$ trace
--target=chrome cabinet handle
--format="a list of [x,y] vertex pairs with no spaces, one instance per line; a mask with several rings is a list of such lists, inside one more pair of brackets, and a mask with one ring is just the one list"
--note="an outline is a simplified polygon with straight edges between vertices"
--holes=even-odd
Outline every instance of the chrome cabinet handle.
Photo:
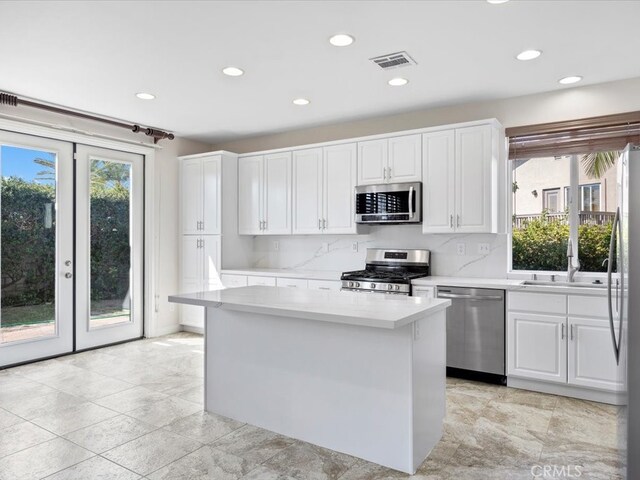
[[573,340],[574,338],[574,325],[572,325],[574,324],[570,325],[570,340]]
[[460,215],[457,215],[457,225],[455,226],[460,227]]
[[326,229],[326,219],[323,219],[323,229]]
[[454,228],[453,214],[451,214],[450,217],[450,228]]
[[384,167],[383,170],[383,179],[386,180],[387,180],[387,167]]
[[387,167],[388,170],[387,173],[388,180],[391,180],[392,174],[392,169],[391,167]]
[[497,295],[483,295],[485,296],[478,295],[456,294],[451,294],[439,293],[438,298],[464,299],[475,300],[502,300],[504,297]]
[[264,220],[263,225],[264,223],[263,227],[263,231],[264,230],[266,231],[268,227],[267,227],[268,225],[266,220]]
[[561,327],[561,339],[564,339],[565,337],[565,324],[563,323]]
[[318,218],[318,228],[319,230],[323,229],[321,227],[321,220],[322,219]]
[[319,290],[330,290],[330,288],[328,287],[318,287]]

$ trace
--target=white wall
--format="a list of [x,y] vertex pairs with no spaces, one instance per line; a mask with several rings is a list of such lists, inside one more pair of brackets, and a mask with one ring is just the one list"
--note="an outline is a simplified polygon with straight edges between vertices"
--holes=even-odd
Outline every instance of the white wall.
[[[211,149],[208,144],[177,138],[173,141],[163,140],[158,144],[163,148],[156,150],[155,161],[155,178],[146,180],[154,183],[156,194],[155,216],[159,224],[156,257],[156,280],[158,300],[155,315],[156,328],[159,333],[179,330],[177,311],[174,305],[167,302],[167,296],[178,292],[178,169],[177,156],[203,152]],[[80,130],[136,141],[151,141],[148,137],[119,128],[71,117],[66,117],[27,107],[13,107],[0,105],[0,114],[20,117],[26,120],[46,122]],[[153,234],[147,231],[147,235]]]

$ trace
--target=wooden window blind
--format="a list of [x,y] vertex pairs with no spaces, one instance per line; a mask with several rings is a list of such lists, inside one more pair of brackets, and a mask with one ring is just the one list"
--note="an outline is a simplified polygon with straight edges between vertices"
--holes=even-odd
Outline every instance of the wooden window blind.
[[628,113],[535,125],[508,128],[505,133],[509,140],[509,159],[521,159],[550,156],[577,154],[602,151],[621,150],[629,143],[640,145],[640,111]]

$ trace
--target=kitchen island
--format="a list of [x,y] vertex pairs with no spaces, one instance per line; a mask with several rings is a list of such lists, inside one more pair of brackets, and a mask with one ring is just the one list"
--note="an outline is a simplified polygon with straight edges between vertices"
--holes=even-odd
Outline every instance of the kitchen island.
[[205,336],[205,410],[408,473],[414,473],[440,439],[445,411],[445,381],[446,341],[445,311],[451,302],[447,300],[399,296],[257,286],[170,296],[168,301],[206,307]]

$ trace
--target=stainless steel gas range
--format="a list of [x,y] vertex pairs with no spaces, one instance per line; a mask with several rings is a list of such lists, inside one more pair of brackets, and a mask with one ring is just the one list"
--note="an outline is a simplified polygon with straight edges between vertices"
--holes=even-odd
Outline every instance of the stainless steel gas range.
[[400,295],[411,295],[411,281],[418,278],[429,276],[430,272],[430,251],[421,249],[367,249],[366,263],[365,270],[344,272],[341,277],[343,291],[354,291],[366,293],[380,293]]

